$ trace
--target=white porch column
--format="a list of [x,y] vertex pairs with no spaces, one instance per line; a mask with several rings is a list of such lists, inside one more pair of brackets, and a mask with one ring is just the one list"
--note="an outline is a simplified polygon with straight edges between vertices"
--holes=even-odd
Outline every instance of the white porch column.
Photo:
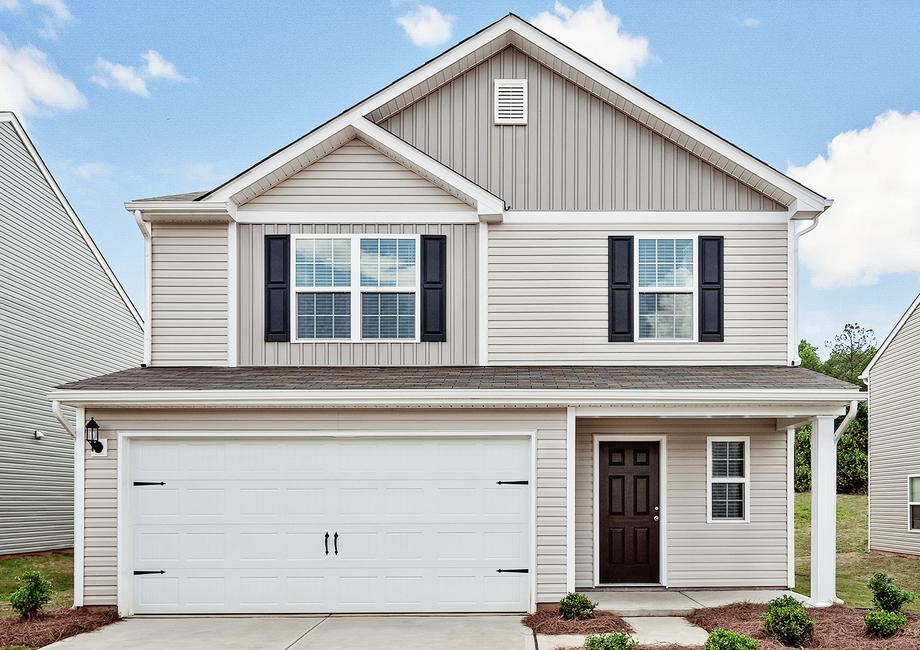
[[812,424],[811,447],[812,496],[811,537],[811,580],[810,591],[812,604],[816,606],[830,606],[836,599],[836,445],[834,434],[834,416],[822,416],[815,418]]

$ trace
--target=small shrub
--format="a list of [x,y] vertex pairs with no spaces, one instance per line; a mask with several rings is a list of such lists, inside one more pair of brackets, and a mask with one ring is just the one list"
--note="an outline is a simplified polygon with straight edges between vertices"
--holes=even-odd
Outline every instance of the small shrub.
[[51,583],[43,577],[39,571],[29,571],[17,577],[17,582],[21,583],[20,587],[10,595],[10,603],[13,609],[23,618],[31,616],[42,609],[49,601],[53,593],[53,588]]
[[806,645],[811,641],[814,630],[814,621],[809,618],[805,609],[800,602],[790,596],[784,596],[770,601],[767,611],[762,615],[765,630],[773,639],[786,646],[797,647]]
[[561,599],[559,607],[559,612],[566,620],[578,620],[591,618],[598,603],[592,601],[582,594],[572,592],[567,594]]
[[626,632],[616,632],[605,634],[594,634],[586,636],[585,646],[585,650],[633,650],[638,644],[637,640],[632,639]]
[[882,572],[876,572],[868,583],[868,587],[873,593],[873,602],[877,609],[889,612],[896,613],[900,611],[902,606],[913,601],[916,596],[912,593],[902,589],[895,585],[892,578],[888,575]]
[[865,620],[869,636],[881,638],[888,638],[904,630],[907,625],[907,619],[904,614],[897,612],[892,612],[880,610],[873,610],[866,613]]
[[710,634],[704,647],[704,650],[757,650],[758,642],[755,640],[742,634],[729,630],[717,628]]

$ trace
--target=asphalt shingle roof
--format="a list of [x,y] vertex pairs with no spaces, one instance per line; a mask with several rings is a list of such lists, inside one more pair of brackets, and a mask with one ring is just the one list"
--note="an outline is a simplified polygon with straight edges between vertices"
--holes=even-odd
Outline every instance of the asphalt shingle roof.
[[447,367],[161,367],[135,368],[66,384],[60,389],[81,390],[319,390],[519,389],[571,390],[576,389],[633,390],[819,389],[828,390],[857,390],[856,386],[807,369],[780,366],[455,366]]
[[135,201],[145,201],[154,202],[161,201],[165,202],[170,201],[194,201],[208,193],[205,190],[200,192],[190,192],[178,194],[149,197],[139,199],[135,199]]

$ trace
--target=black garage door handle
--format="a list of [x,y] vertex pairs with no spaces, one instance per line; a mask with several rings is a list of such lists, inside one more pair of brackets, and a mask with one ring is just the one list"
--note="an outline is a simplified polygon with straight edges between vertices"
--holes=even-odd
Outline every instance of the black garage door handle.
[[325,534],[324,544],[325,546],[325,554],[328,555],[329,553],[328,547],[328,543],[330,535],[329,536],[328,530]]
[[337,543],[338,538],[339,536],[338,532],[335,532],[333,539],[334,543],[334,551],[336,555],[338,554]]

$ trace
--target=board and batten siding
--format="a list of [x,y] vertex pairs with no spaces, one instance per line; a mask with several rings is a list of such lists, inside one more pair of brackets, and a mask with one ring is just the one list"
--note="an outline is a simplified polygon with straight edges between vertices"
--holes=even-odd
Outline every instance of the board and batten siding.
[[906,321],[872,369],[870,375],[868,400],[869,450],[869,498],[870,504],[869,545],[872,550],[914,554],[920,554],[920,531],[908,531],[908,475],[920,475],[920,307]]
[[[477,361],[477,301],[478,226],[474,224],[293,224],[240,224],[239,229],[240,315],[239,332],[241,365],[475,365]],[[447,235],[447,340],[443,342],[393,343],[297,343],[264,341],[264,236],[271,234],[312,234],[426,234]]]
[[348,142],[244,204],[240,210],[285,211],[375,211],[382,209],[396,211],[469,211],[470,206],[356,138]]
[[[0,334],[0,526],[0,555],[73,546],[73,440],[51,413],[47,393],[60,384],[140,365],[143,355],[143,330],[88,246],[12,124],[0,120]],[[73,421],[74,409],[67,408],[64,415]],[[40,440],[33,437],[36,430],[45,434]]]
[[[501,224],[490,227],[488,271],[489,361],[496,364],[582,364],[586,363],[647,365],[652,364],[749,364],[786,365],[787,361],[787,227],[785,223],[696,225],[691,228],[646,223],[605,225],[579,223],[573,214],[572,223],[522,224]],[[725,342],[656,342],[608,343],[608,264],[607,236],[619,234],[640,237],[711,234],[724,236],[725,276]]]
[[[787,209],[695,156],[513,47],[508,47],[398,112],[379,120],[379,125],[505,200],[513,210],[596,210],[767,211]],[[528,79],[528,124],[521,126],[496,126],[493,117],[493,80],[500,78]]]
[[[667,466],[660,474],[667,473],[667,542],[668,586],[674,588],[709,587],[785,587],[787,583],[787,435],[785,431],[776,432],[775,420],[726,420],[618,419],[578,419],[576,432],[575,487],[575,554],[576,588],[594,587],[594,493],[596,486],[593,452],[594,435],[667,435]],[[750,522],[707,523],[707,436],[750,436]]]
[[566,552],[565,460],[566,412],[562,409],[316,409],[259,410],[255,409],[212,410],[95,410],[86,412],[86,417],[94,417],[101,426],[100,437],[108,439],[108,457],[96,457],[86,453],[85,478],[85,522],[84,601],[86,605],[116,605],[117,579],[117,432],[163,432],[165,437],[178,432],[193,436],[197,431],[226,433],[311,431],[424,432],[536,432],[536,586],[538,602],[558,601],[565,592]]
[[151,345],[151,366],[221,366],[227,364],[228,339],[228,228],[226,224],[153,223],[151,238],[151,306],[150,323],[152,328]]

